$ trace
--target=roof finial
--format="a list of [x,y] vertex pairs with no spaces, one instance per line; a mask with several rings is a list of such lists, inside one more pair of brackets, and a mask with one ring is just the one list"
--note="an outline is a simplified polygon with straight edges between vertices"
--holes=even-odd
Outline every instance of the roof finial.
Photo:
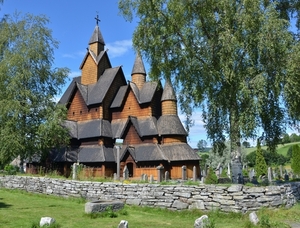
[[96,11],[97,15],[95,18],[96,22],[96,24],[97,26],[99,21],[100,21],[98,13],[98,11]]

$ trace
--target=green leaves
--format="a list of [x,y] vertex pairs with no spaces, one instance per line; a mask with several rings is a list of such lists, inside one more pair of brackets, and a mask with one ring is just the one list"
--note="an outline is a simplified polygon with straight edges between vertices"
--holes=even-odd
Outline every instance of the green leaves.
[[137,16],[140,20],[133,37],[134,47],[146,57],[151,66],[150,76],[155,80],[161,77],[171,80],[179,95],[179,100],[183,111],[187,110],[187,117],[191,117],[190,110],[196,107],[202,107],[203,117],[208,136],[220,149],[228,137],[232,143],[231,147],[234,151],[241,138],[256,138],[261,136],[259,132],[263,131],[267,144],[271,150],[274,150],[286,128],[288,123],[295,123],[299,120],[300,106],[294,96],[299,94],[295,87],[299,82],[299,46],[289,30],[289,22],[282,15],[282,11],[291,12],[283,5],[277,5],[283,1],[269,1],[255,0],[237,1],[225,0],[211,1],[193,0],[189,1],[175,0],[154,0],[136,1],[120,0],[119,5],[122,14],[126,17]]
[[[40,155],[42,151],[56,145],[53,138],[46,138],[56,134],[62,138],[55,138],[59,140],[65,139],[68,136],[59,133],[63,130],[59,123],[65,116],[63,109],[55,105],[54,100],[60,91],[60,87],[64,84],[69,70],[65,68],[52,69],[54,49],[58,47],[58,42],[52,38],[51,32],[46,26],[48,19],[43,16],[26,15],[22,18],[20,14],[16,14],[14,17],[8,17],[1,23],[0,32],[0,103],[1,107],[0,112],[0,162],[5,163],[19,155],[23,158],[29,158],[35,155]],[[48,134],[41,133],[43,128],[50,124],[54,126],[48,128]]]

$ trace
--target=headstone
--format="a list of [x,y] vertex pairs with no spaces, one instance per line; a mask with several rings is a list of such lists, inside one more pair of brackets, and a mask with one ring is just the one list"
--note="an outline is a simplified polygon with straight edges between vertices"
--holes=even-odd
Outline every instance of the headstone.
[[123,179],[125,180],[129,179],[129,171],[126,165],[125,166],[123,172]]
[[146,174],[144,174],[143,179],[143,181],[148,182],[148,175]]
[[128,221],[124,220],[121,220],[118,226],[118,228],[128,228]]
[[43,227],[45,225],[49,226],[53,224],[54,222],[55,224],[55,219],[50,217],[42,217],[40,221],[40,227]]
[[117,173],[115,173],[113,174],[114,178],[114,181],[118,180],[117,179]]
[[169,172],[167,170],[165,173],[165,179],[164,177],[165,181],[169,181]]
[[204,184],[205,178],[203,177],[201,177],[200,183],[203,184]]
[[196,182],[197,180],[197,171],[196,166],[193,166],[193,181]]
[[230,167],[230,163],[228,163],[227,174],[228,177],[231,178],[231,172]]
[[239,159],[237,158],[235,158],[232,162],[232,182],[238,184],[239,174],[242,175],[242,165]]
[[75,180],[77,179],[77,164],[75,163],[73,163],[72,168],[72,179]]
[[272,175],[273,177],[272,172],[272,168],[270,167],[268,167],[268,180],[271,184],[273,178]]
[[207,226],[209,222],[208,216],[206,215],[202,215],[201,217],[196,219],[194,224],[194,228],[203,228],[207,227]]
[[255,212],[251,212],[249,215],[249,219],[252,224],[257,225],[259,221],[259,220]]
[[153,175],[150,175],[150,178],[149,182],[151,183],[155,182],[154,181]]
[[254,176],[254,169],[251,169],[249,172],[249,178],[251,182]]
[[186,166],[182,166],[182,180],[186,180],[187,178],[187,167]]
[[164,167],[162,166],[158,166],[157,169],[157,182],[162,182],[163,178],[163,171]]
[[283,178],[283,168],[281,164],[279,170],[280,168],[280,177]]
[[141,174],[141,176],[140,180],[143,181],[144,179],[144,174]]
[[252,181],[251,179],[251,183],[255,185],[259,185],[259,183],[256,176],[253,176]]
[[242,175],[241,174],[240,172],[238,175],[238,184],[244,184],[244,179]]
[[117,152],[117,172],[116,177],[117,175],[116,180],[120,180],[120,146],[116,146]]

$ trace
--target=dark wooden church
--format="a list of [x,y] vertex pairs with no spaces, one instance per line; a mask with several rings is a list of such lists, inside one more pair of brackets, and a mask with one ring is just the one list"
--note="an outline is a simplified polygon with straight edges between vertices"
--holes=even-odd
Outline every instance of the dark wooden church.
[[140,177],[142,173],[157,178],[157,166],[163,166],[165,171],[169,171],[171,179],[181,178],[182,165],[187,167],[187,177],[192,178],[194,165],[197,169],[197,175],[200,176],[199,162],[200,158],[187,143],[187,134],[177,114],[177,100],[172,85],[167,81],[163,88],[160,82],[147,82],[145,69],[140,55],[136,56],[131,75],[131,82],[126,80],[121,66],[112,67],[98,23],[90,39],[86,54],[80,66],[82,76],[74,78],[58,103],[66,105],[68,111],[66,125],[70,132],[72,139],[69,147],[53,154],[53,161],[66,169],[73,163],[78,161],[86,166],[98,168],[96,175],[101,176],[112,177],[113,173],[117,173],[117,150],[115,146],[117,140],[123,141],[120,151],[120,174],[127,165],[130,177]]

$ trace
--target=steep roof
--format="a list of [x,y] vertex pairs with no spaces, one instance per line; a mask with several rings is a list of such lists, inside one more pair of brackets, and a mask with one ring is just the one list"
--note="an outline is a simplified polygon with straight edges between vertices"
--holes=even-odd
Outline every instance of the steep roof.
[[86,60],[89,55],[91,55],[92,58],[96,64],[97,66],[99,63],[102,59],[102,58],[106,58],[109,64],[109,67],[111,67],[111,64],[107,54],[107,51],[105,50],[101,51],[97,57],[96,55],[92,50],[88,49],[87,50],[87,51],[79,68],[80,69],[82,69]]
[[87,105],[100,104],[104,101],[103,100],[108,92],[115,78],[120,72],[122,76],[125,84],[125,78],[121,67],[120,66],[118,67],[110,68],[106,69],[95,84],[85,85],[80,84],[80,77],[74,78],[70,85],[63,95],[59,102],[61,104],[67,104],[70,100],[72,95],[75,91],[76,89],[77,88],[82,96],[86,104]]
[[101,136],[106,137],[112,137],[112,135],[110,123],[108,120],[99,119],[95,119],[93,120],[83,121],[77,122],[78,126],[78,139],[87,138],[97,137]]
[[166,80],[165,85],[163,91],[162,98],[161,96],[161,101],[170,100],[172,100],[177,101],[174,89],[169,80]]
[[131,75],[136,74],[142,74],[146,75],[146,73],[144,65],[141,57],[139,53],[136,56],[132,71]]
[[122,119],[112,120],[111,125],[113,137],[118,139],[122,138],[124,132],[127,125],[129,121],[129,118],[125,118],[127,119]]
[[138,133],[140,137],[156,135],[158,134],[156,123],[157,122],[156,118],[152,116],[148,117],[137,117],[129,116],[130,119]]
[[121,86],[118,91],[110,107],[112,108],[116,108],[121,107],[124,101],[125,96],[127,91],[129,87],[128,85],[123,85],[125,86]]
[[188,135],[181,122],[178,116],[176,115],[162,115],[164,116],[160,116],[157,122],[158,134],[161,135],[182,135],[186,136]]
[[113,150],[113,148],[104,146],[105,145],[86,145],[80,147],[79,157],[79,161],[82,162],[116,162]]
[[96,25],[92,35],[90,39],[89,44],[95,43],[97,42],[103,45],[105,45],[105,43],[99,27],[100,26]]
[[167,160],[160,148],[157,144],[153,144],[149,143],[150,144],[145,144],[130,146],[125,147],[125,146],[122,147],[120,152],[121,152],[120,160],[122,160],[128,151],[130,153],[133,158],[136,162],[147,161],[158,161]]

